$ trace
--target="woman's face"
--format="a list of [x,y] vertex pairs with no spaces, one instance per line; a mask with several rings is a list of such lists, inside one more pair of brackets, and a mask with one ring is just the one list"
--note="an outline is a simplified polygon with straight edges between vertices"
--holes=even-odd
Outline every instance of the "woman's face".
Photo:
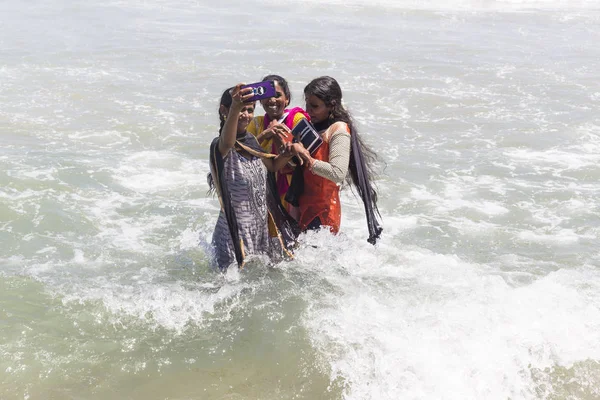
[[[249,124],[252,120],[254,116],[255,102],[245,104],[240,113],[238,120],[237,133],[243,133],[247,128]],[[229,112],[229,108],[224,106],[220,106],[222,107],[222,112],[226,119]]]
[[254,117],[255,101],[244,106],[241,111],[238,121],[238,127],[237,132],[240,133],[244,132]]
[[328,119],[332,108],[331,106],[326,106],[324,102],[321,99],[314,95],[310,95],[306,97],[306,111],[309,115],[313,123],[319,123],[324,121]]
[[263,108],[271,120],[277,120],[282,117],[285,109],[289,105],[289,100],[285,94],[283,90],[277,81],[274,81],[276,94],[275,97],[264,99],[260,101]]

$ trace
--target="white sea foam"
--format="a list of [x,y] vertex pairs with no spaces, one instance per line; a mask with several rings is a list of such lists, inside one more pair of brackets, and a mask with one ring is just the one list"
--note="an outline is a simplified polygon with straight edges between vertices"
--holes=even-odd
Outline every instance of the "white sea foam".
[[103,148],[119,148],[131,144],[131,137],[118,131],[81,131],[70,134],[69,138],[78,142],[85,142],[87,146],[91,143]]
[[428,203],[438,215],[451,211],[465,209],[469,209],[485,215],[494,216],[506,214],[510,211],[500,203],[491,201],[473,200],[466,199],[463,197],[473,197],[473,194],[468,194],[473,190],[451,183],[447,183],[443,193],[437,194],[418,188],[411,189],[411,194],[414,199]]
[[[336,268],[328,267],[330,280],[337,289],[324,292],[326,308],[315,309],[308,313],[304,321],[313,334],[315,345],[330,356],[333,377],[340,377],[348,384],[346,398],[367,399],[403,397],[470,398],[530,398],[534,392],[530,379],[531,368],[545,368],[557,362],[567,365],[577,360],[589,349],[597,355],[600,351],[594,324],[583,326],[577,323],[581,318],[588,318],[590,312],[598,316],[598,295],[592,300],[596,306],[590,307],[588,297],[594,290],[588,287],[583,294],[577,282],[585,275],[596,274],[594,269],[553,274],[525,287],[513,289],[487,269],[465,263],[456,258],[404,250],[404,262],[393,266],[369,262],[363,253],[351,251],[336,259],[336,264],[345,265],[344,274],[335,274]],[[578,325],[576,336],[585,340],[574,345],[572,324]],[[417,294],[410,289],[416,284],[422,289]],[[380,282],[383,286],[367,284],[369,280]],[[365,263],[352,261],[358,256]],[[396,293],[391,297],[389,289]]]
[[600,154],[584,154],[564,151],[555,149],[543,152],[524,150],[515,150],[507,151],[507,156],[522,163],[527,163],[536,167],[540,171],[544,171],[580,169],[586,167],[599,165],[600,159]]
[[197,186],[205,183],[205,173],[202,171],[208,171],[208,164],[204,161],[196,161],[183,159],[177,155],[167,152],[141,152],[127,157],[115,173],[116,179],[124,186],[128,188],[142,193],[173,190],[179,188],[193,186]]
[[[133,278],[132,282],[127,284],[116,281],[112,278],[99,277],[90,281],[84,286],[78,283],[71,285],[69,294],[63,296],[63,303],[99,302],[102,306],[113,314],[113,320],[119,320],[125,316],[133,317],[154,328],[167,329],[179,334],[183,333],[187,327],[204,325],[207,319],[220,318],[229,318],[231,310],[242,309],[250,299],[248,295],[251,288],[248,283],[241,282],[237,270],[233,269],[220,281],[201,283],[170,281],[162,282],[165,274],[149,268],[142,268]],[[216,316],[215,306],[223,306],[223,301],[227,299],[227,306],[230,311],[221,312]],[[247,296],[241,296],[242,291]]]
[[522,232],[519,234],[519,238],[526,241],[545,243],[560,246],[568,246],[578,242],[582,238],[594,239],[594,235],[587,235],[579,234],[571,229],[561,229],[555,232]]

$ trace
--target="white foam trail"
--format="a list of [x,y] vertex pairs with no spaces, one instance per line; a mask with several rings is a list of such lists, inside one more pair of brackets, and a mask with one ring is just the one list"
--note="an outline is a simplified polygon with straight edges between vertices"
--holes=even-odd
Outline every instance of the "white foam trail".
[[516,149],[506,152],[507,156],[512,159],[528,165],[532,165],[541,171],[546,170],[552,171],[573,170],[581,169],[587,167],[596,167],[600,162],[600,154],[585,154],[569,152],[555,149],[549,150],[544,152],[540,151],[522,150]]
[[571,229],[560,229],[555,232],[536,232],[526,231],[519,233],[518,237],[524,241],[548,244],[555,246],[569,246],[578,242],[582,239],[588,239],[592,240],[596,238],[594,235],[586,234],[580,234]]
[[[386,245],[368,255],[360,249],[347,249],[332,259],[331,264],[310,266],[310,259],[303,265],[327,280],[329,288],[318,292],[320,306],[309,309],[304,322],[311,332],[314,343],[330,360],[333,379],[340,378],[346,385],[345,399],[438,398],[442,399],[487,398],[534,398],[535,392],[531,368],[543,369],[557,364],[569,366],[573,362],[600,355],[599,333],[600,299],[594,287],[583,288],[581,284],[591,279],[597,282],[598,273],[595,269],[561,270],[521,287],[512,287],[486,267],[464,263],[456,257],[431,254],[418,249],[401,251],[401,258],[393,264],[385,263]],[[323,258],[323,241],[319,240],[320,250],[302,256]]]
[[[190,326],[200,327],[215,317],[227,319],[231,310],[243,308],[250,298],[251,285],[240,281],[238,269],[231,269],[224,278],[216,273],[214,282],[195,283],[180,281],[164,281],[164,272],[142,267],[130,283],[122,283],[106,277],[98,277],[87,282],[77,282],[70,286],[68,292],[63,298],[64,304],[90,302],[95,303],[99,302],[112,316],[115,321],[131,316],[140,322],[156,328],[168,329],[176,334],[181,334]],[[215,307],[224,305],[230,310],[216,312]]]
[[115,172],[115,177],[123,186],[141,193],[151,193],[159,191],[168,191],[201,185],[206,186],[206,171],[208,171],[208,165],[206,161],[183,159],[179,156],[169,152],[145,151],[130,155],[126,158]]

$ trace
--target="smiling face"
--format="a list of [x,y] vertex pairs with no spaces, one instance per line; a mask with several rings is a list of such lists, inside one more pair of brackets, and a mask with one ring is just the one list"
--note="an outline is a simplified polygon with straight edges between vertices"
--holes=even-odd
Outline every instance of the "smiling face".
[[331,106],[327,106],[320,98],[314,95],[308,95],[306,98],[306,111],[309,115],[313,123],[319,123],[324,121],[328,119],[332,108]]
[[276,120],[280,119],[283,115],[285,109],[289,104],[289,100],[284,91],[277,81],[274,81],[276,94],[275,97],[264,99],[260,101],[263,108],[271,120]]
[[[255,102],[245,104],[240,113],[238,120],[237,133],[243,133],[247,128],[249,124],[252,120],[254,116]],[[229,108],[221,104],[220,109],[221,115],[226,118],[229,112]]]

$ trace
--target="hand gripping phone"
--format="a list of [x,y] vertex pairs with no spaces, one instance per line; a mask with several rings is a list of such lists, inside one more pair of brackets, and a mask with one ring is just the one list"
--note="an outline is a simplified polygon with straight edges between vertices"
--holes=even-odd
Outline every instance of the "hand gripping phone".
[[252,88],[253,92],[253,97],[247,102],[251,102],[276,96],[276,93],[274,81],[265,81],[263,82],[259,82],[246,85],[242,86],[241,90],[247,88]]

